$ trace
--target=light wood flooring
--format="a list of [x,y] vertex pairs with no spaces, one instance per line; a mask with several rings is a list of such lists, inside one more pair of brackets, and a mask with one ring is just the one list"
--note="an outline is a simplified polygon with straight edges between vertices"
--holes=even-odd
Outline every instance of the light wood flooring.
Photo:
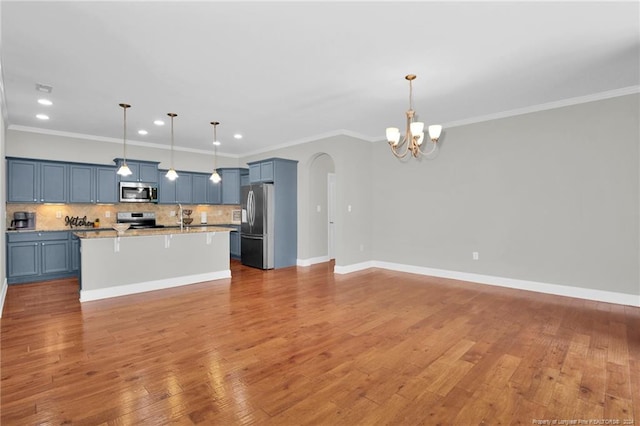
[[1,326],[1,425],[162,425],[166,424],[351,425],[430,425],[569,424],[640,424],[640,308],[636,308],[373,269],[341,276],[332,274],[332,264],[261,272],[232,262],[232,279],[80,304],[75,280],[9,286]]

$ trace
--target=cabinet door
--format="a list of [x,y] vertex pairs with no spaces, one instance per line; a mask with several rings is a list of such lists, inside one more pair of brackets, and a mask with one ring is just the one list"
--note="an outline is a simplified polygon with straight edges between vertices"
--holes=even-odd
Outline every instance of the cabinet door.
[[98,203],[116,203],[119,201],[118,194],[118,188],[117,169],[112,167],[96,167],[96,186],[95,201]]
[[260,163],[260,181],[263,182],[273,182],[274,180],[274,165],[273,161],[268,161]]
[[241,248],[240,243],[241,245],[240,232],[238,231],[234,232],[230,232],[229,234],[230,242],[230,253],[231,257],[238,258],[242,257],[241,256]]
[[176,202],[188,204],[192,203],[192,175],[184,172],[181,172],[176,180]]
[[249,165],[249,179],[250,183],[256,183],[260,182],[261,178],[261,174],[260,165],[259,163],[257,164],[253,164]]
[[67,164],[47,163],[42,163],[40,170],[41,202],[63,203],[67,202],[67,183],[66,179],[67,175]]
[[192,174],[192,203],[197,204],[207,204],[208,202],[207,192],[209,184],[212,183],[208,178],[208,176],[203,174]]
[[41,242],[42,269],[41,270],[43,274],[67,272],[69,269],[69,244],[68,240],[57,240],[53,241]]
[[39,163],[33,161],[17,160],[8,160],[7,165],[7,179],[8,185],[7,192],[7,202],[24,202],[26,203],[39,202]]
[[70,182],[69,189],[69,203],[94,203],[94,168],[91,166],[76,165],[74,164],[69,167]]
[[222,204],[230,204],[235,205],[240,204],[240,170],[230,169],[232,170],[222,170],[221,176],[222,180]]
[[153,164],[139,163],[139,181],[147,183],[158,183],[158,170],[157,165]]
[[69,245],[70,250],[69,255],[70,263],[69,267],[71,272],[78,272],[80,268],[80,242],[77,236],[71,234],[70,237],[70,247]]
[[34,241],[28,242],[7,243],[7,278],[26,277],[24,276],[39,275],[40,271],[39,243]]
[[176,203],[176,181],[172,181],[168,179],[164,176],[167,171],[162,171],[158,174],[160,175],[158,190],[158,203],[165,204],[172,204]]
[[215,183],[208,179],[207,182],[207,203],[216,205],[221,203],[221,182]]

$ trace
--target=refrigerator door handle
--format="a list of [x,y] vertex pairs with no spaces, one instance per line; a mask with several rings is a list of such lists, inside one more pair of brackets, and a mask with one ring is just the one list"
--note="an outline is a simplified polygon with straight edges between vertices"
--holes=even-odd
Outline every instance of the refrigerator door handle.
[[261,236],[256,236],[242,235],[241,237],[242,239],[259,240],[263,240],[263,237]]
[[253,190],[250,190],[249,194],[248,195],[248,203],[249,223],[251,227],[253,227],[255,222],[255,200]]

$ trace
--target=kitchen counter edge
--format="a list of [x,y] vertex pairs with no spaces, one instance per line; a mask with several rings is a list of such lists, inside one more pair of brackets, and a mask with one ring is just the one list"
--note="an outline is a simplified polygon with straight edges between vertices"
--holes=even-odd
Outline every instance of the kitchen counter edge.
[[73,231],[74,235],[82,239],[99,238],[129,237],[163,235],[191,234],[217,232],[235,232],[237,229],[218,226],[199,226],[197,227],[191,227],[182,229],[170,227],[158,228],[134,229],[129,229],[120,235],[114,230],[105,228],[102,230],[83,230]]

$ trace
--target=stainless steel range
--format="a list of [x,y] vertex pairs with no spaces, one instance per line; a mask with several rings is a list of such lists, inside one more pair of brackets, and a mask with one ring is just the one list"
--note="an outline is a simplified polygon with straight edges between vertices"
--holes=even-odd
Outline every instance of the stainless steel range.
[[160,225],[156,223],[156,217],[154,212],[117,212],[117,223],[126,223],[130,224],[130,229],[157,228],[161,228],[165,225]]

